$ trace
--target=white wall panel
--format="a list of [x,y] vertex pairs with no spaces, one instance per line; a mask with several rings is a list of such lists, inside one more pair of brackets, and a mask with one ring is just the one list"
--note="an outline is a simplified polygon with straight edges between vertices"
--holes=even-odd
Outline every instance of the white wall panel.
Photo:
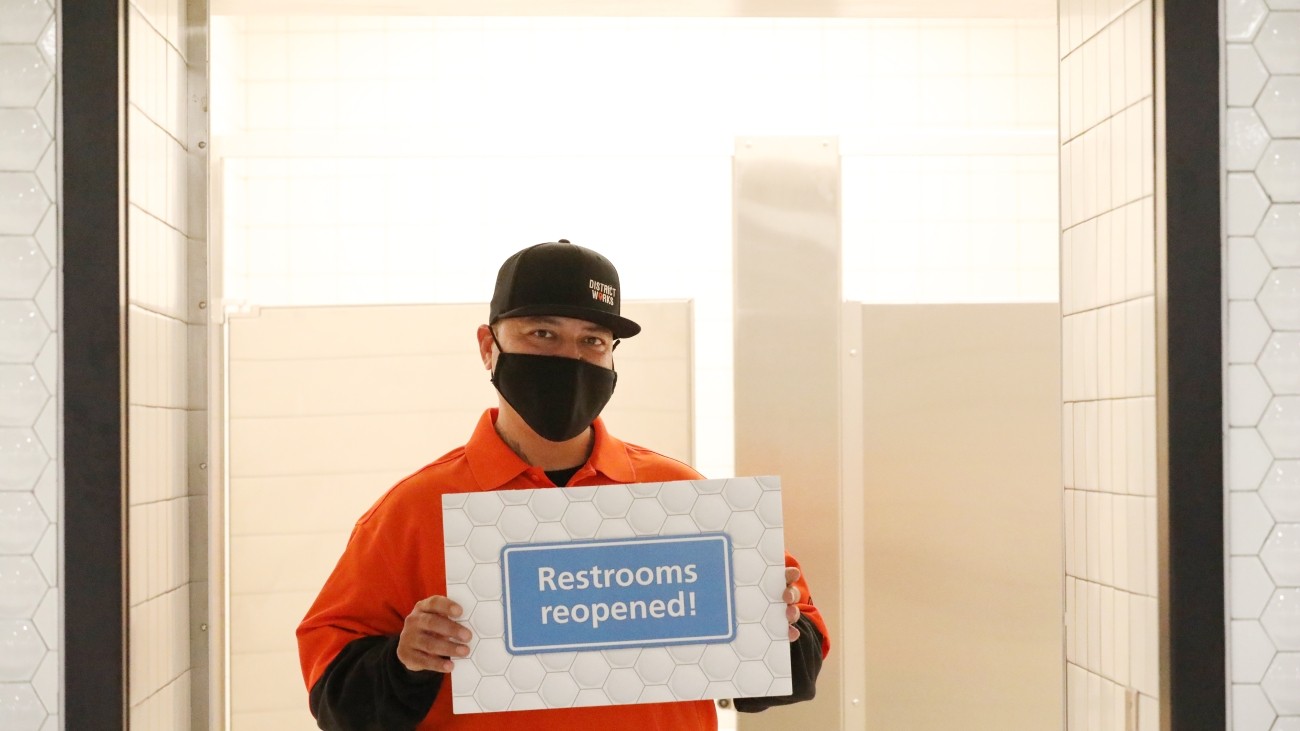
[[689,298],[695,302],[698,408],[695,452],[706,474],[732,474],[730,156],[739,135],[837,135],[844,158],[845,295],[864,302],[1056,301],[1057,297],[1055,30],[1050,19],[580,18],[383,17],[261,14],[218,18],[218,154],[226,158],[226,299],[260,305],[483,301],[491,285],[478,276],[524,245],[564,237],[606,253],[620,268],[625,290],[635,298]]
[[1060,4],[1061,267],[1063,431],[1069,436],[1062,476],[1065,506],[1066,596],[1067,728],[1072,731],[1114,727],[1130,710],[1138,715],[1139,731],[1159,729],[1155,702],[1159,695],[1156,608],[1156,474],[1154,137],[1152,2],[1092,3],[1064,0]]
[[62,627],[60,504],[62,498],[61,459],[60,333],[61,243],[59,229],[61,159],[58,138],[57,21],[53,5],[44,1],[0,4],[0,134],[0,571],[5,587],[0,596],[0,728],[60,729],[60,642]]
[[1300,728],[1300,694],[1296,691],[1300,668],[1300,603],[1300,459],[1300,433],[1296,413],[1300,366],[1300,302],[1295,295],[1300,289],[1300,195],[1295,186],[1300,163],[1300,66],[1293,51],[1300,46],[1300,25],[1292,3],[1270,2],[1225,2],[1223,28],[1225,71],[1223,143],[1224,210],[1225,386],[1228,577],[1226,581],[1231,620],[1229,631],[1232,730]]
[[203,94],[191,81],[206,75],[206,49],[189,34],[190,21],[204,24],[203,3],[194,3],[197,17],[190,19],[186,0],[143,0],[127,5],[127,144],[128,420],[128,537],[130,682],[131,728],[136,729],[188,729],[194,716],[206,725],[206,638],[197,628],[206,612],[205,563],[206,510],[204,474],[193,469],[191,454],[201,456],[205,430],[192,428],[201,421],[205,403],[194,382],[203,383],[204,359],[192,351],[205,314],[195,306],[205,297],[206,258],[201,255],[206,205],[191,206],[190,169],[195,155],[190,130],[203,128],[203,119],[189,119],[190,96]]

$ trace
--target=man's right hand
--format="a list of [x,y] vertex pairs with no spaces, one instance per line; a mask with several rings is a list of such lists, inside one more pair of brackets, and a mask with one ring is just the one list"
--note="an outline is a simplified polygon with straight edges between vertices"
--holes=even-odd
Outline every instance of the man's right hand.
[[469,652],[468,643],[472,636],[470,630],[455,620],[464,613],[460,606],[444,596],[432,596],[418,602],[405,620],[397,649],[398,658],[406,668],[412,671],[429,670],[450,673],[453,668],[452,657],[466,657]]

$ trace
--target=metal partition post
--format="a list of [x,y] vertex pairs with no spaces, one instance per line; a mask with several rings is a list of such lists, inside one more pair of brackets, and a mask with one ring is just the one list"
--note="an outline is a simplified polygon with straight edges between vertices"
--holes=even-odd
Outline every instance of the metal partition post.
[[[840,647],[836,633],[843,627],[840,580],[841,530],[835,512],[840,509],[841,469],[840,319],[841,300],[840,164],[837,141],[829,138],[743,138],[738,140],[733,165],[734,311],[734,355],[736,467],[738,475],[780,475],[783,481],[786,548],[802,563],[816,603],[825,618],[835,646]],[[841,662],[847,653],[838,649],[823,667],[815,701],[739,718],[742,729],[842,728]]]

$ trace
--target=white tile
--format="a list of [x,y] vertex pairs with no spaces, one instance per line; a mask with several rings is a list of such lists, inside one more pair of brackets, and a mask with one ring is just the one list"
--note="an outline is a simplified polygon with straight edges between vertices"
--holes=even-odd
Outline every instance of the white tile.
[[1113,522],[1111,533],[1112,542],[1113,586],[1124,591],[1132,591],[1131,587],[1128,544],[1129,544],[1130,518],[1129,513],[1131,498],[1126,495],[1117,495],[1113,497],[1111,518]]
[[1232,731],[1269,731],[1277,715],[1260,685],[1233,683],[1232,688]]
[[[1101,699],[1096,711],[1100,717],[1099,724],[1100,731],[1125,731],[1122,727],[1118,728],[1114,727],[1114,717],[1113,708],[1116,702],[1117,688],[1112,682],[1103,678],[1101,682]],[[1122,690],[1118,694],[1122,700]]]
[[1148,194],[1133,206],[1138,212],[1136,228],[1130,229],[1130,244],[1136,242],[1140,252],[1138,259],[1139,269],[1138,279],[1142,288],[1135,294],[1144,295],[1154,294],[1155,278],[1155,231],[1154,198]]
[[[1074,464],[1074,410],[1076,406],[1068,402],[1069,396],[1065,395],[1067,402],[1063,405],[1061,422],[1062,470],[1062,483],[1067,490],[1075,487]],[[1068,357],[1064,357],[1063,363],[1068,361]],[[0,394],[4,390],[0,388]]]
[[1087,638],[1087,666],[1091,672],[1099,672],[1101,656],[1101,624],[1102,620],[1101,607],[1101,593],[1102,587],[1094,583],[1087,583],[1087,592],[1089,623],[1089,630]]
[[1226,19],[1224,31],[1227,41],[1251,41],[1258,32],[1268,14],[1268,9],[1263,0],[1227,0],[1225,10]]
[[1147,674],[1147,653],[1144,646],[1147,639],[1147,615],[1143,610],[1145,597],[1133,596],[1128,603],[1128,686],[1140,689]]
[[1142,309],[1140,301],[1134,300],[1121,305],[1124,318],[1123,336],[1124,340],[1123,348],[1125,357],[1123,374],[1124,394],[1130,398],[1136,397],[1142,394],[1142,354],[1143,350],[1142,337]]
[[1300,461],[1288,460],[1277,460],[1269,469],[1259,490],[1259,494],[1268,507],[1271,513],[1279,522],[1300,523]]
[[1227,72],[1227,102],[1229,106],[1249,106],[1254,104],[1268,77],[1268,72],[1250,43],[1228,43],[1225,57]]
[[1266,84],[1256,104],[1256,110],[1273,137],[1300,137],[1300,76],[1274,76]]
[[1089,674],[1087,680],[1087,731],[1101,731],[1101,714],[1100,716],[1102,678],[1094,674]]
[[[1081,313],[1080,323],[1083,336],[1083,347],[1082,351],[1083,361],[1083,397],[1091,402],[1097,399],[1099,390],[1098,357],[1098,315],[1096,309]],[[1088,466],[1090,477],[1090,484],[1095,490],[1096,461],[1091,461]]]
[[32,489],[44,472],[51,459],[32,430],[16,428],[0,428],[0,489],[16,491],[24,491]]
[[1086,673],[1081,667],[1072,664],[1067,666],[1066,677],[1066,731],[1083,731],[1086,717]]
[[1273,581],[1280,586],[1300,587],[1300,524],[1288,524],[1276,524],[1260,553],[1260,558]]
[[1300,731],[1300,715],[1278,718],[1270,731]]
[[[1100,193],[1100,188],[1098,164],[1098,130],[1094,126],[1080,138],[1083,146],[1083,190],[1082,209],[1085,216],[1092,220],[1100,211],[1099,201]],[[1095,100],[1086,103],[1095,105]],[[1092,225],[1091,220],[1084,225]]]
[[[1159,534],[1159,523],[1157,503],[1155,497],[1142,498],[1146,501],[1146,563],[1145,567],[1147,572],[1146,583],[1149,595],[1154,596],[1159,590],[1159,551],[1157,546]],[[1156,662],[1153,648],[1152,650],[1152,663]],[[1153,599],[1151,611],[1155,612]]]
[[1230,554],[1235,555],[1257,555],[1273,527],[1273,519],[1258,495],[1253,492],[1234,492],[1229,495],[1229,517],[1230,525],[1229,538]]
[[1256,239],[1268,261],[1274,266],[1283,267],[1300,266],[1300,205],[1279,204],[1271,207],[1267,212],[1256,233]]
[[1254,238],[1233,237],[1228,239],[1228,295],[1230,299],[1253,299],[1258,293],[1271,269],[1269,261]]
[[1098,634],[1099,646],[1097,667],[1101,675],[1111,678],[1115,675],[1114,664],[1115,621],[1114,616],[1116,604],[1115,599],[1115,590],[1108,586],[1101,586],[1100,591],[1100,625]]
[[1100,454],[1101,449],[1099,421],[1100,403],[1093,401],[1084,404],[1085,422],[1086,429],[1084,433],[1086,481],[1087,490],[1099,490],[1099,476]]
[[1132,595],[1123,591],[1115,592],[1114,616],[1114,647],[1113,651],[1114,675],[1115,680],[1121,685],[1126,686],[1130,684],[1131,651],[1130,647],[1131,639],[1130,635],[1131,607]]
[[[1273,203],[1291,202],[1300,202],[1300,140],[1274,140],[1264,152],[1256,171],[1257,178]],[[1235,204],[1230,196],[1230,211]]]
[[[1139,27],[1140,49],[1138,60],[1140,87],[1140,94],[1146,98],[1146,119],[1152,119],[1152,89],[1154,82],[1154,41],[1153,24],[1154,12],[1153,3],[1148,0],[1144,0],[1136,6],[1139,13]],[[1145,128],[1148,134],[1147,141],[1149,150],[1154,153],[1153,141],[1154,125],[1148,123]],[[1150,163],[1152,158],[1147,158],[1146,162]],[[1147,193],[1152,190],[1148,186]]]
[[1247,301],[1228,302],[1228,347],[1229,363],[1253,363],[1259,355],[1273,330],[1255,303]]
[[[1077,663],[1078,659],[1076,651],[1076,634],[1078,630],[1078,610],[1076,606],[1076,581],[1068,572],[1064,581],[1064,637],[1065,659],[1067,663]],[[1068,496],[1066,501],[1073,502]]]
[[1270,702],[1279,713],[1289,715],[1300,715],[1300,653],[1279,653],[1266,673],[1261,685]]
[[1156,405],[1154,397],[1147,397],[1139,400],[1142,418],[1142,439],[1143,443],[1142,464],[1142,494],[1153,498],[1156,494],[1157,472],[1156,468],[1157,456],[1156,415]]
[[1147,555],[1146,519],[1146,502],[1143,497],[1127,497],[1127,525],[1128,585],[1131,591],[1138,594],[1144,594],[1150,591],[1146,582],[1146,565],[1148,560],[1154,561],[1156,557]]
[[[1228,175],[1227,189],[1228,211],[1226,223],[1227,233],[1231,236],[1249,236],[1254,234],[1269,204],[1267,195],[1254,176],[1249,173],[1232,173]],[[1284,169],[1286,165],[1277,165],[1277,169]]]
[[[1109,399],[1114,398],[1114,391],[1112,387],[1112,373],[1110,368],[1112,356],[1111,352],[1112,336],[1112,314],[1117,310],[1112,307],[1103,307],[1096,311],[1097,331],[1097,399]],[[1106,474],[1109,464],[1103,454],[1103,462],[1100,466],[1102,475]],[[1104,436],[1108,436],[1109,428],[1105,424],[1103,418],[1102,432]],[[1103,481],[1101,489],[1106,489]]]
[[1143,412],[1144,400],[1140,399],[1130,399],[1125,402],[1127,407],[1126,412],[1127,452],[1126,456],[1127,468],[1127,481],[1128,493],[1132,495],[1139,495],[1144,494],[1145,487],[1144,483],[1145,457],[1146,450],[1153,447],[1144,444]]
[[1246,171],[1253,170],[1261,158],[1271,138],[1263,122],[1253,109],[1243,108],[1236,108],[1227,110],[1224,134],[1225,141],[1227,170]]
[[1124,15],[1123,20],[1125,91],[1125,106],[1130,105],[1141,98],[1143,85],[1140,78],[1141,68],[1136,62],[1142,51],[1141,24],[1138,15],[1141,8],[1133,8]]
[[1114,510],[1115,496],[1109,493],[1098,494],[1099,504],[1098,568],[1095,579],[1106,586],[1114,586]]
[[1101,574],[1101,495],[1096,493],[1088,493],[1086,498],[1087,508],[1087,552],[1084,556],[1084,579],[1095,582]]
[[1300,14],[1284,12],[1268,14],[1254,41],[1254,46],[1269,71],[1274,74],[1300,74]]
[[1228,367],[1227,388],[1228,425],[1236,427],[1247,427],[1256,425],[1273,395],[1259,370],[1254,365],[1233,365]]
[[1235,619],[1255,619],[1261,616],[1268,601],[1274,590],[1274,585],[1262,562],[1257,557],[1231,557],[1229,566],[1231,616]]
[[1139,605],[1144,616],[1140,650],[1143,654],[1143,673],[1133,675],[1134,686],[1143,693],[1154,697],[1159,692],[1159,668],[1158,645],[1159,627],[1157,601],[1151,597],[1143,597],[1134,602]]
[[1282,651],[1300,651],[1300,589],[1279,589],[1270,600],[1261,621],[1273,646]]
[[1259,424],[1258,430],[1274,456],[1283,459],[1293,459],[1300,458],[1300,396],[1279,396],[1272,400]]
[[59,569],[60,564],[59,557],[60,540],[57,529],[47,529],[32,554],[32,558],[37,564],[45,578],[46,583],[52,586],[58,586],[60,582]]
[[1147,695],[1139,695],[1138,700],[1138,731],[1161,731],[1159,705],[1157,701],[1154,697]]
[[1075,526],[1075,576],[1086,579],[1088,577],[1087,550],[1088,521],[1087,508],[1088,492],[1075,491],[1074,496],[1075,506],[1074,510]]
[[1128,413],[1131,407],[1128,401],[1124,400],[1115,403],[1112,410],[1112,451],[1111,490],[1122,495],[1130,491],[1129,480],[1128,456],[1130,451],[1128,428]]
[[58,709],[60,705],[60,662],[59,653],[48,651],[32,679],[32,686],[46,708]]
[[[1109,209],[1112,197],[1112,178],[1114,172],[1111,167],[1112,155],[1112,125],[1108,123],[1102,123],[1095,128],[1096,186],[1095,212],[1100,213]],[[1103,80],[1097,84],[1099,89],[1108,89],[1110,85]],[[1103,303],[1113,301],[1109,299],[1102,299]],[[1106,100],[1100,100],[1098,104],[1107,103]]]
[[1088,600],[1090,583],[1083,581],[1075,581],[1075,605],[1076,609],[1075,620],[1076,625],[1074,654],[1076,663],[1081,667],[1088,667],[1088,655],[1089,639],[1095,624],[1094,619],[1090,612],[1090,606]]

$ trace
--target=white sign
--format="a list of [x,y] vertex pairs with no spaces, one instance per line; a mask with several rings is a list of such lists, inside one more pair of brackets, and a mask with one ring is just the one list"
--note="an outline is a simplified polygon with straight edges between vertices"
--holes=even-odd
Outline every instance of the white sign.
[[466,713],[779,695],[792,693],[784,588],[784,545],[779,477],[748,478],[452,494],[443,497],[448,596],[464,608],[474,637],[468,658],[457,659],[450,680],[455,714]]

